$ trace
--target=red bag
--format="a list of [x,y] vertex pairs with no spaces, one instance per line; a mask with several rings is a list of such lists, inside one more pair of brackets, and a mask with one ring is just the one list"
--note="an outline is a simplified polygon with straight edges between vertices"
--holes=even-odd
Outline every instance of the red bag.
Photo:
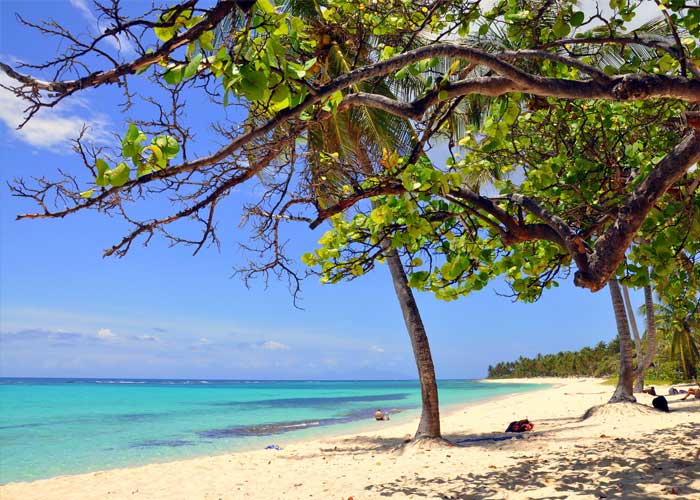
[[522,420],[516,421],[511,422],[505,432],[525,432],[530,431],[534,428],[534,424],[530,422],[526,419]]

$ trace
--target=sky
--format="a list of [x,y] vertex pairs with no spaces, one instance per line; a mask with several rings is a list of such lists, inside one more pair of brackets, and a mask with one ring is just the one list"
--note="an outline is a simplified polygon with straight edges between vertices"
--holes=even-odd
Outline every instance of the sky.
[[[195,257],[188,248],[172,247],[156,236],[147,247],[137,244],[126,258],[102,258],[102,252],[124,236],[125,225],[120,220],[93,213],[77,214],[58,220],[15,220],[15,215],[35,209],[27,200],[12,197],[6,183],[15,177],[54,176],[57,168],[75,171],[81,166],[68,141],[87,123],[91,140],[103,145],[124,132],[130,119],[145,111],[139,103],[126,113],[119,111],[120,96],[114,87],[87,91],[54,109],[41,111],[23,130],[16,130],[24,107],[5,90],[0,95],[0,377],[75,377],[272,379],[413,379],[417,374],[405,328],[386,265],[350,283],[322,285],[313,277],[304,282],[301,309],[295,308],[285,282],[255,283],[249,290],[231,271],[247,259],[238,244],[246,242],[247,232],[239,227],[240,205],[255,196],[244,188],[234,191],[221,209],[218,223],[222,248],[205,248]],[[484,378],[489,364],[537,354],[576,349],[615,337],[615,323],[607,289],[595,294],[577,288],[569,281],[547,292],[537,304],[520,304],[498,295],[509,292],[505,284],[496,281],[480,292],[447,304],[423,292],[416,296],[428,331],[438,378]],[[59,48],[56,41],[36,34],[18,24],[15,12],[32,21],[52,17],[85,33],[96,33],[103,27],[87,0],[21,1],[1,0],[0,5],[0,59],[9,63],[43,61]],[[212,137],[205,127],[212,109],[192,98],[189,118],[199,130],[198,147],[208,152]],[[327,227],[313,231],[303,224],[294,228],[290,251],[295,258],[312,249]],[[129,58],[129,43],[112,41],[104,46]],[[144,211],[161,208],[162,201],[144,204]],[[632,296],[636,306],[642,303],[641,296]]]

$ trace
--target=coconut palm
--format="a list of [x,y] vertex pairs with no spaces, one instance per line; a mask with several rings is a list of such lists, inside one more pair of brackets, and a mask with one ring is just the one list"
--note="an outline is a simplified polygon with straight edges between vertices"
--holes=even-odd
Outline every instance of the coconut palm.
[[[396,151],[400,155],[406,155],[414,145],[413,131],[409,121],[371,108],[356,107],[348,111],[339,112],[309,129],[307,136],[307,166],[310,173],[309,185],[320,207],[332,204],[338,197],[344,185],[356,185],[360,178],[373,175],[377,170],[382,150]],[[441,438],[437,382],[428,339],[422,319],[399,254],[387,240],[384,244],[385,253],[393,284],[402,312],[413,350],[421,388],[422,404],[421,420],[415,435],[416,439]],[[292,14],[302,16],[308,22],[318,26],[316,53],[318,68],[314,75],[314,84],[321,84],[339,74],[350,70],[360,47],[350,47],[351,39],[342,29],[325,29],[319,4],[312,0],[289,0],[283,7]],[[352,91],[363,91],[395,96],[395,89],[390,89],[383,79],[358,83]],[[411,75],[399,91],[409,94],[416,92],[421,82]],[[234,12],[218,35],[225,38],[227,30],[243,21]]]
[[608,286],[610,293],[617,326],[620,349],[620,365],[618,383],[609,403],[628,402],[637,402],[633,394],[634,371],[632,363],[632,349],[629,325],[624,303],[618,280],[614,278],[608,281]]
[[646,346],[646,352],[642,358],[638,358],[637,365],[637,369],[634,392],[642,392],[644,385],[644,377],[646,372],[652,365],[657,349],[657,334],[656,319],[653,304],[653,292],[651,284],[644,285],[645,307],[648,312],[645,316],[646,320],[646,328],[645,332]]
[[647,305],[647,310],[653,309],[656,316],[659,331],[666,337],[670,337],[671,349],[671,355],[678,360],[684,376],[689,379],[694,379],[700,385],[698,378],[700,370],[700,325],[699,302],[689,310],[662,303],[657,303],[650,309]]
[[646,354],[643,348],[642,337],[639,332],[633,307],[632,306],[628,287],[623,285],[622,291],[626,309],[634,340],[634,344],[636,357],[636,363],[634,389],[634,393],[642,393],[644,386],[644,378],[645,374],[652,364],[657,348],[656,327],[653,306],[653,291],[651,285],[647,284],[644,288],[645,304],[644,310],[651,313],[645,314],[646,322],[646,329],[644,333],[644,340],[646,340]]

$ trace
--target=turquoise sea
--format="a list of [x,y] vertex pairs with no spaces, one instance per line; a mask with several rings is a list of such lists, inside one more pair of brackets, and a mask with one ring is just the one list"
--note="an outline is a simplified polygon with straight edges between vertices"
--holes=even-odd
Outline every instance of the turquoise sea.
[[[419,390],[417,381],[229,381],[195,380],[71,379],[17,379],[1,378],[0,383],[0,483],[27,481],[63,475],[249,449],[260,449],[272,443],[283,447],[291,441],[322,435],[338,434],[376,426],[371,414],[378,408],[389,410],[393,421],[413,418],[418,414]],[[441,408],[509,393],[532,390],[540,386],[532,384],[489,384],[476,381],[447,380],[439,382]]]

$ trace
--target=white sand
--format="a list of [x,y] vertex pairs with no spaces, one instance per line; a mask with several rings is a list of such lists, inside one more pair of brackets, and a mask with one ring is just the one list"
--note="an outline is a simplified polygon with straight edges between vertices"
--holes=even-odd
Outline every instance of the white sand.
[[614,388],[593,379],[536,379],[556,386],[466,406],[443,417],[443,432],[450,441],[500,435],[510,421],[526,417],[535,423],[535,429],[520,439],[466,443],[462,446],[425,448],[400,446],[403,440],[414,432],[417,422],[397,425],[391,422],[377,422],[376,432],[290,444],[281,451],[262,450],[62,477],[28,483],[13,483],[0,487],[0,499],[62,499],[310,499],[356,500],[388,498],[443,499],[550,498],[573,499],[626,498],[636,499],[677,498],[700,500],[700,400],[679,401],[679,396],[668,397],[673,412],[666,414],[650,409],[651,396],[639,395],[640,405],[609,405],[582,422],[581,417],[588,408],[606,402]]

